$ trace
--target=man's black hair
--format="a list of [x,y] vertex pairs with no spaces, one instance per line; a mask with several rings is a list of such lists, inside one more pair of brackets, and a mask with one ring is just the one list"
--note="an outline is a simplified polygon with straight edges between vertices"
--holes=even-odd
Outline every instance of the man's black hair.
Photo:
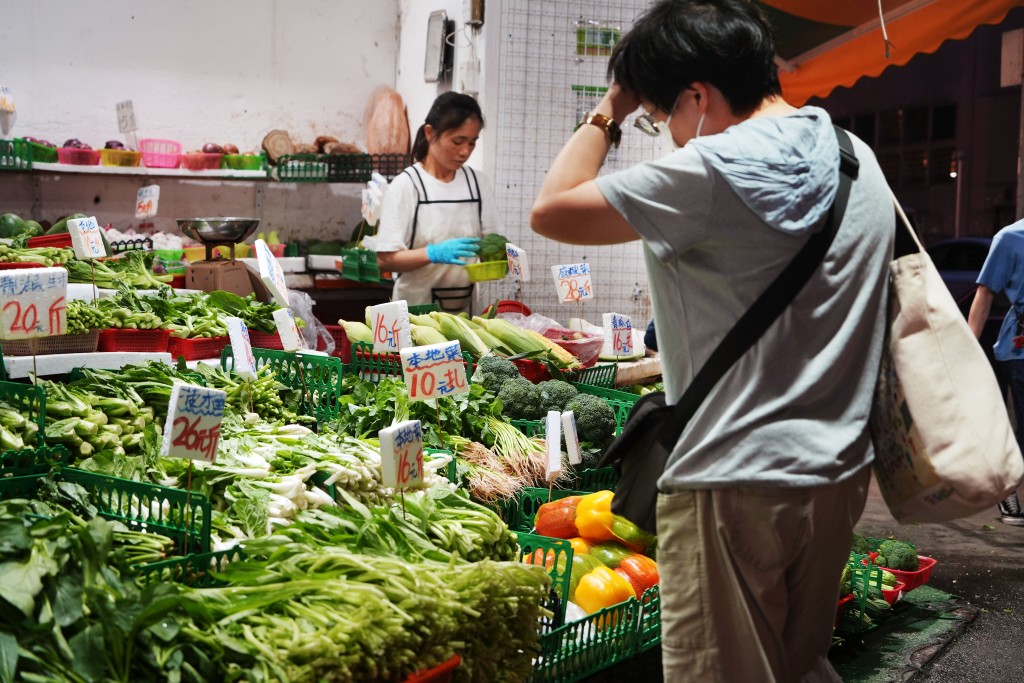
[[616,46],[610,59],[607,76],[664,112],[670,112],[682,89],[696,81],[708,82],[722,92],[735,115],[749,114],[767,97],[781,94],[776,65],[773,33],[770,25],[760,9],[747,0],[660,0],[642,15]]

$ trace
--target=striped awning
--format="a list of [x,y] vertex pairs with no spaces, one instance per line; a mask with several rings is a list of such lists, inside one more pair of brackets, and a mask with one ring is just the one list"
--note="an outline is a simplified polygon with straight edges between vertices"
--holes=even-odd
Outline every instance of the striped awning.
[[[797,106],[816,96],[825,97],[838,86],[852,86],[859,78],[878,76],[886,67],[904,65],[917,54],[934,52],[944,41],[964,39],[979,25],[1000,23],[1012,8],[1024,5],[1024,0],[882,0],[882,14],[880,18],[878,0],[755,0],[763,7],[775,29],[781,80],[785,98]],[[889,45],[884,41],[882,29],[883,17]]]

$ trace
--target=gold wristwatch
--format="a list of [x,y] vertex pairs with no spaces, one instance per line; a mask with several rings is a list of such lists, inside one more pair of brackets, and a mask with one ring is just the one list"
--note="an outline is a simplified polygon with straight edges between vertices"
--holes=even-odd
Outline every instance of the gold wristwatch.
[[581,119],[574,129],[574,132],[584,125],[591,124],[603,129],[607,134],[612,145],[617,148],[620,144],[621,140],[622,132],[619,124],[611,118],[605,115],[594,112],[587,112]]

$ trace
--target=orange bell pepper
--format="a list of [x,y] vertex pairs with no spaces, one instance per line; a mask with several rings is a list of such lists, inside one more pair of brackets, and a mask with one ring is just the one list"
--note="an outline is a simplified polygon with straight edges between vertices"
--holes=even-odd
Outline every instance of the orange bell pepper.
[[593,569],[581,578],[575,590],[574,602],[589,614],[614,605],[636,596],[634,589],[627,579],[604,566],[600,566]]
[[541,505],[536,514],[534,524],[538,535],[554,538],[570,539],[580,535],[576,526],[576,508],[581,499],[581,496],[571,496]]
[[656,562],[650,558],[639,554],[635,554],[622,560],[614,571],[629,582],[638,598],[642,597],[647,590],[657,585],[659,581],[659,575]]
[[589,554],[590,550],[590,543],[581,537],[570,538],[569,540],[575,555]]

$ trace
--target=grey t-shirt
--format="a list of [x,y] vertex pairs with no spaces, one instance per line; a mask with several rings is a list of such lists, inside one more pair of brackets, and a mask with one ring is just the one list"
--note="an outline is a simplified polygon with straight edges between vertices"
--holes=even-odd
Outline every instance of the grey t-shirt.
[[[894,213],[887,185],[871,149],[854,137],[860,167],[842,223],[823,264],[795,300],[750,351],[722,378],[683,433],[658,484],[661,491],[728,486],[812,486],[841,481],[871,462],[873,455],[867,425],[884,337],[888,265],[892,255]],[[699,138],[662,159],[598,178],[600,191],[643,238],[668,401],[674,404],[727,332],[823,222],[838,186],[838,146],[827,113],[807,106],[791,116],[753,118],[716,135]]]

